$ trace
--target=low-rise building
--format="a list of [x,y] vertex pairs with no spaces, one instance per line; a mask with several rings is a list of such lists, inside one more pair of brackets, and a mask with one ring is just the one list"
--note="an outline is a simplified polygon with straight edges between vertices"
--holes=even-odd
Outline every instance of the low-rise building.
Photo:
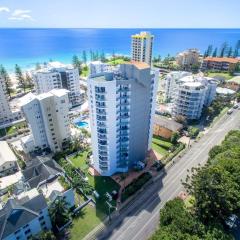
[[51,221],[49,215],[47,202],[42,194],[38,195],[31,198],[28,196],[21,199],[9,199],[5,205],[0,211],[0,239],[5,240],[27,240],[43,231],[48,230],[52,228]]
[[160,136],[164,138],[169,139],[171,138],[174,132],[179,132],[182,130],[183,126],[183,125],[177,122],[172,119],[166,118],[166,117],[155,114],[154,120],[154,124],[153,133],[155,135]]
[[201,68],[203,71],[208,70],[226,71],[234,71],[236,68],[238,63],[240,62],[239,59],[234,58],[222,57],[223,58],[217,57],[206,57],[208,58],[204,58],[202,64]]
[[197,65],[199,62],[199,54],[200,54],[198,49],[189,49],[187,50],[177,54],[176,59],[177,64],[182,67],[188,69],[190,69],[193,65]]
[[234,77],[226,82],[227,89],[228,88],[229,88],[234,91],[239,91],[240,89],[240,76],[235,76],[237,77]]
[[17,160],[17,158],[11,149],[6,141],[0,141],[0,177],[15,173],[18,169]]

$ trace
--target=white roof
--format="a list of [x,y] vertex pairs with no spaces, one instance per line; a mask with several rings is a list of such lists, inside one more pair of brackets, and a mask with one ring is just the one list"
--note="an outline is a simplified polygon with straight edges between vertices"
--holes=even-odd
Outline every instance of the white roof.
[[29,135],[24,136],[21,138],[21,142],[24,144],[26,144],[26,143],[34,141],[33,135],[31,134]]
[[6,141],[0,141],[0,165],[3,165],[4,163],[13,161],[17,161],[17,159],[15,155],[11,149]]
[[52,95],[59,97],[64,96],[64,95],[69,93],[69,90],[63,89],[52,89],[52,90],[46,93],[42,93],[38,95],[34,95],[34,94],[30,92],[20,99],[20,105],[23,106],[27,104],[35,99],[41,100],[49,97],[54,96]]
[[20,181],[21,180],[23,175],[22,175],[21,171],[18,171],[17,173],[3,177],[0,178],[0,189],[4,189]]
[[71,91],[64,89],[54,89],[49,92],[49,93],[58,97],[64,96],[65,95],[69,93]]
[[56,180],[55,180],[52,182],[41,185],[40,188],[41,191],[45,197],[45,198],[49,198],[49,197],[53,191],[63,192],[64,190],[63,186],[62,186],[58,180],[57,178]]
[[217,87],[216,91],[218,94],[229,95],[227,94],[231,95],[235,93],[236,92],[230,89],[226,88]]
[[204,85],[200,82],[186,82],[182,85],[190,87],[200,87]]
[[27,197],[30,199],[31,199],[39,195],[39,193],[37,189],[35,188],[32,189],[28,191],[23,192],[18,195],[17,196],[18,199],[20,200]]

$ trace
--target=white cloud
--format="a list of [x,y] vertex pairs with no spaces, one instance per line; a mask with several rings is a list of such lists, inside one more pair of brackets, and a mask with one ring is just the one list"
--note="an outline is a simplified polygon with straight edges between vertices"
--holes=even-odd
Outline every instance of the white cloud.
[[30,14],[32,12],[29,10],[17,9],[13,11],[11,15],[8,19],[11,20],[18,20],[16,21],[23,20],[29,20],[33,21],[34,20]]
[[0,12],[10,12],[10,9],[7,7],[0,7]]

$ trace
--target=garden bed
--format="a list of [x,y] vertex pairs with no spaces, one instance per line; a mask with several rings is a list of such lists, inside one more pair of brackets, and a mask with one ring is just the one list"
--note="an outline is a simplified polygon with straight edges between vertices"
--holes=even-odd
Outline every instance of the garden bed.
[[134,194],[140,189],[142,188],[145,183],[149,181],[152,177],[152,175],[148,172],[143,172],[139,177],[135,179],[128,185],[126,187],[122,193],[121,197],[121,201],[123,202],[128,198]]

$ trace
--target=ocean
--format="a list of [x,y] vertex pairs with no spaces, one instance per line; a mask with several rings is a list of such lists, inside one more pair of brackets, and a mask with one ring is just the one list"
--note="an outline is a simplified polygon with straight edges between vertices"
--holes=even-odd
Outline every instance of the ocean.
[[130,55],[130,51],[131,35],[143,31],[149,31],[155,36],[153,54],[156,56],[160,55],[163,57],[169,54],[175,56],[175,54],[188,48],[197,48],[203,53],[210,43],[215,47],[220,48],[223,42],[228,42],[228,44],[234,47],[240,38],[240,29],[0,29],[0,64],[3,64],[10,72],[14,72],[14,65],[18,64],[24,69],[31,68],[38,62],[43,62],[51,60],[56,61],[60,61],[66,63],[70,63],[74,54],[81,56],[83,50],[88,52],[91,50],[93,51],[104,52],[107,56],[113,53],[118,54]]

